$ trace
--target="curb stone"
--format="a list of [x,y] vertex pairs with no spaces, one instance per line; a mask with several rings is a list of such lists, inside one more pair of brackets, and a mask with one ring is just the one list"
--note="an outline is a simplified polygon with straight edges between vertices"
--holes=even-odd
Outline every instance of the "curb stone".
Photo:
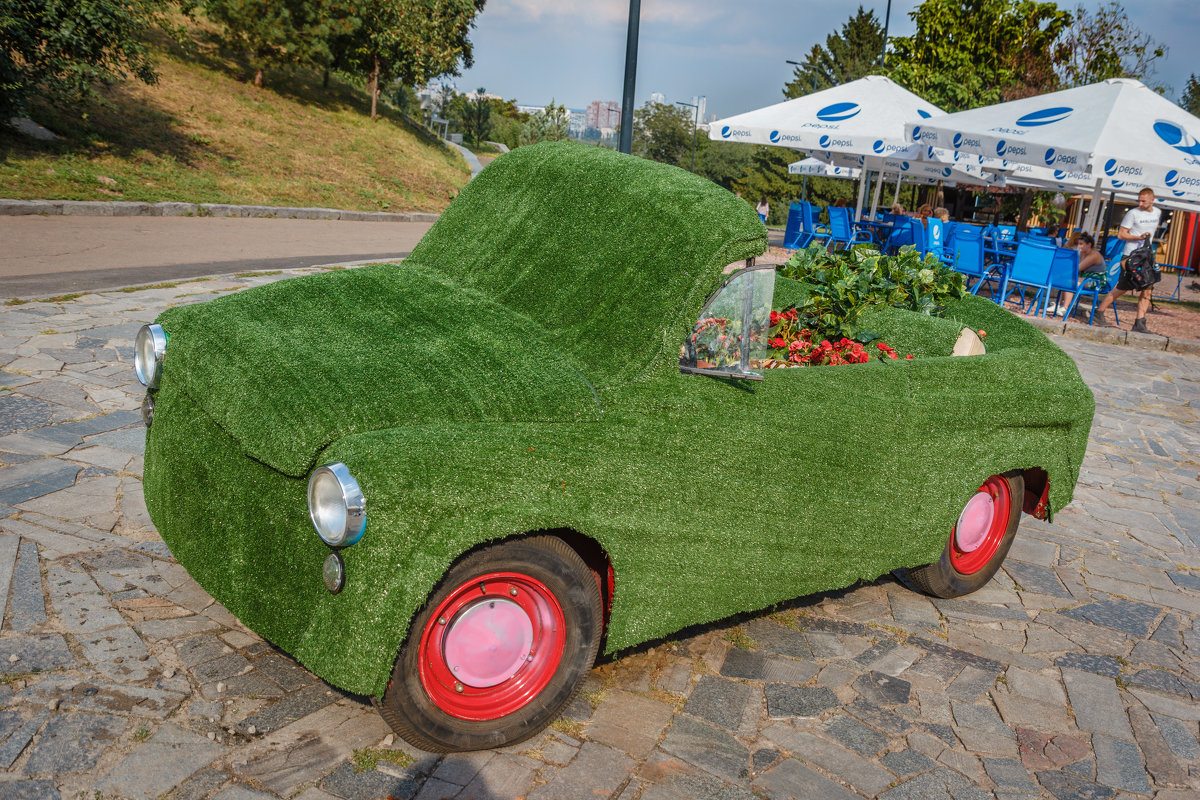
[[22,200],[0,198],[0,216],[49,215],[80,216],[202,216],[247,218],[254,217],[399,222],[435,222],[441,214],[424,212],[379,212],[318,208],[202,203],[163,202],[155,203],[120,201]]

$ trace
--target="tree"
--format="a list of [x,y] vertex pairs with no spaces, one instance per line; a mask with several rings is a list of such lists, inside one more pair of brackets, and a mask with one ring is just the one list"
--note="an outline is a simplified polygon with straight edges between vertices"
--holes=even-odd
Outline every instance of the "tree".
[[1195,74],[1191,74],[1187,83],[1179,105],[1194,116],[1200,116],[1200,82]]
[[1075,11],[1073,24],[1064,30],[1056,51],[1057,73],[1063,87],[1081,86],[1112,78],[1128,77],[1143,80],[1152,74],[1154,62],[1166,55],[1166,48],[1155,42],[1151,36],[1133,25],[1120,3],[1112,2],[1101,7],[1093,14],[1080,4]]
[[148,84],[156,84],[157,76],[145,37],[152,28],[168,29],[166,16],[174,4],[142,0],[0,0],[0,124],[7,125],[11,117],[26,115],[32,97],[45,97],[55,102],[73,102],[92,95],[94,84],[110,84],[130,76]]
[[700,175],[727,189],[732,190],[735,182],[741,180],[746,174],[752,163],[754,145],[732,142],[720,142],[711,140],[707,135],[701,135],[697,141],[695,173]]
[[648,102],[634,112],[633,154],[653,161],[686,167],[690,156],[694,133],[693,124],[693,115],[678,106],[654,102]]
[[879,63],[884,43],[884,29],[872,11],[865,11],[860,4],[856,14],[842,26],[841,30],[826,37],[825,46],[814,45],[802,64],[794,69],[793,78],[784,88],[784,97],[795,98],[813,92],[837,86],[880,71]]
[[458,74],[459,66],[470,67],[473,62],[472,44],[467,36],[477,14],[482,11],[486,0],[356,0],[357,16],[362,24],[344,41],[335,44],[339,68],[365,75],[371,99],[371,119],[377,118],[377,101],[381,87],[395,79],[406,85],[418,85],[441,76]]
[[564,106],[555,103],[553,99],[543,109],[531,115],[529,119],[522,124],[519,141],[519,145],[535,144],[543,141],[560,141],[568,138],[568,122],[569,116]]
[[909,14],[917,28],[912,36],[890,38],[894,56],[889,59],[889,72],[894,81],[949,112],[1035,95],[1056,89],[1055,57],[1057,40],[1071,22],[1071,13],[1059,9],[1054,3],[1035,0],[927,0]]
[[787,203],[802,196],[803,177],[788,174],[788,164],[798,159],[800,154],[793,149],[770,146],[755,146],[750,157],[750,164],[743,177],[733,183],[732,189],[753,205],[760,199],[767,199],[771,207],[770,222],[786,217]]
[[485,96],[485,87],[479,87],[476,92],[474,98],[468,98],[464,96],[463,122],[465,135],[468,142],[477,147],[481,145],[490,135],[492,106],[491,99]]
[[249,54],[252,67],[255,71],[253,84],[262,88],[265,67],[270,65],[296,64],[319,67],[328,66],[333,60],[332,44],[337,37],[349,35],[359,27],[359,21],[349,0],[206,0],[204,7],[206,15],[223,26],[222,40],[228,47]]

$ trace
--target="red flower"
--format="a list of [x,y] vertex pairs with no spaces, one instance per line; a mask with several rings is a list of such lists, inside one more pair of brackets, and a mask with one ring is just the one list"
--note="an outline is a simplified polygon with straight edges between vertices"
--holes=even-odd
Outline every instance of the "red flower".
[[915,357],[911,354],[909,354],[904,357],[908,360],[911,360]]
[[773,338],[769,343],[773,348],[782,348],[786,346],[786,343],[784,339],[780,337]]
[[982,338],[986,336],[987,335],[985,330],[981,329],[977,331],[978,336]]
[[787,318],[794,321],[798,319],[798,311],[795,309],[791,309],[784,314]]
[[772,326],[777,325],[782,317],[777,311],[771,310],[770,313],[770,323]]

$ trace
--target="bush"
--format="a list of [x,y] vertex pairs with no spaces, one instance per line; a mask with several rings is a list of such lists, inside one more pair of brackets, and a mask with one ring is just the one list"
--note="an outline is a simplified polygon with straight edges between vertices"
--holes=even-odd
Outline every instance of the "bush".
[[836,340],[845,338],[867,343],[879,337],[860,326],[861,314],[869,307],[880,304],[940,317],[948,302],[967,294],[962,275],[944,265],[934,256],[921,257],[913,247],[904,247],[897,256],[887,256],[867,245],[830,253],[818,243],[803,250],[797,251],[788,262],[779,268],[781,274],[803,284],[803,289],[794,307],[816,339]]

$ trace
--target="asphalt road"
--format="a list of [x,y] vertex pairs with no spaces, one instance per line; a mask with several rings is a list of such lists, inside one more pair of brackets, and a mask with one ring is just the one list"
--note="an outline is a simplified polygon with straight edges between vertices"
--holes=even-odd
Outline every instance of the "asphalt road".
[[255,218],[175,217],[0,216],[0,297],[40,297],[252,270],[297,268],[321,264],[397,258],[407,255],[432,223],[376,222]]

